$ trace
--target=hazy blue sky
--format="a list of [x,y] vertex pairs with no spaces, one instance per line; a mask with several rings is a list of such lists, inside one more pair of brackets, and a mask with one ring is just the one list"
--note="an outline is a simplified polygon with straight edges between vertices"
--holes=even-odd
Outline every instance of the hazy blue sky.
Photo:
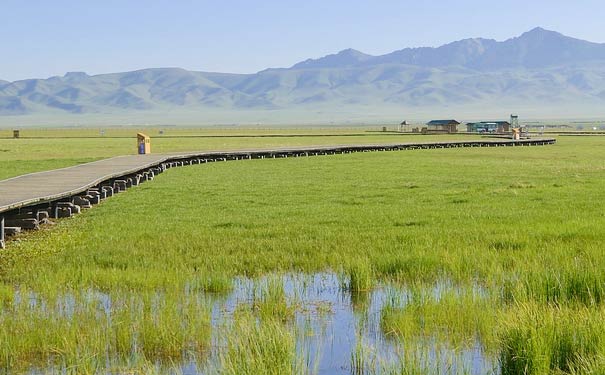
[[270,67],[286,67],[310,57],[318,57],[350,47],[372,54],[382,54],[407,47],[436,46],[459,39],[479,36],[501,40],[516,36],[536,26],[558,31],[571,36],[598,42],[605,42],[605,0],[417,0],[412,1],[378,0],[371,1],[339,0],[306,0],[302,1],[270,0],[158,1],[118,0],[89,1],[39,0],[2,0],[0,4],[0,79],[43,78],[71,71],[85,71],[90,74],[132,70],[150,67],[181,67],[193,70],[230,72],[253,72]]

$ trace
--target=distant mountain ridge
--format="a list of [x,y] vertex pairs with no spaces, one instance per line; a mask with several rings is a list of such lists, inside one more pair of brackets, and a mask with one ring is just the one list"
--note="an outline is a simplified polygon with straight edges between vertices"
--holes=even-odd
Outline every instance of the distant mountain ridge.
[[605,44],[594,43],[572,38],[556,32],[543,29],[538,27],[517,37],[500,42],[491,39],[475,38],[453,42],[436,48],[425,47],[415,48],[408,48],[379,56],[367,55],[355,50],[349,49],[315,60],[311,59],[294,65],[293,69],[347,66],[364,66],[386,64],[397,64],[432,67],[460,66],[480,70],[488,70],[508,68],[543,68],[568,63],[605,60]]
[[506,103],[513,105],[517,103],[553,106],[593,103],[597,105],[605,104],[605,44],[593,43],[565,36],[556,32],[536,28],[517,37],[500,42],[494,40],[477,38],[458,41],[435,48],[408,48],[379,56],[373,56],[351,49],[316,59],[307,59],[288,68],[269,69],[253,74],[238,74],[197,72],[176,68],[159,68],[91,76],[83,72],[70,72],[61,77],[10,82],[0,80],[0,115],[19,115],[45,113],[66,113],[73,114],[176,110],[201,111],[205,110],[323,108],[327,111],[367,106],[378,109],[385,107],[418,108],[422,107],[475,105],[496,106]]

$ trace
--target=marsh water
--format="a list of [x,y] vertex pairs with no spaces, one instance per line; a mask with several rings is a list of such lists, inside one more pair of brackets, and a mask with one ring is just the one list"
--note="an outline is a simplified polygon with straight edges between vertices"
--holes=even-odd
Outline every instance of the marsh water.
[[[220,354],[233,330],[229,329],[235,318],[236,312],[244,306],[252,306],[269,284],[278,285],[285,297],[285,301],[294,311],[293,319],[286,325],[295,333],[297,357],[302,358],[308,373],[326,375],[401,373],[401,369],[407,366],[406,360],[414,358],[414,366],[437,373],[460,374],[499,374],[498,361],[493,355],[486,354],[479,342],[464,348],[455,348],[435,338],[407,338],[385,333],[381,326],[381,313],[387,305],[404,307],[411,297],[410,292],[401,286],[380,285],[367,292],[350,292],[346,278],[333,273],[319,273],[311,275],[299,274],[273,275],[257,279],[235,278],[233,290],[226,294],[205,293],[204,297],[211,309],[212,334],[210,349],[202,358],[191,357],[168,367],[161,363],[157,363],[157,372],[168,374],[201,375],[220,373]],[[447,282],[438,282],[426,292],[436,297],[457,287]],[[68,369],[47,368],[42,369],[30,369],[29,374],[68,374]],[[111,309],[111,299],[99,292],[91,292],[108,314]],[[74,312],[70,297],[66,296],[62,314],[70,315]],[[35,298],[29,298],[32,306],[40,302]],[[17,296],[17,302],[25,302],[25,296]],[[107,357],[107,364],[112,363],[112,359]],[[121,373],[106,372],[113,375]]]
[[[478,342],[471,349],[451,348],[445,343],[429,339],[420,343],[385,335],[380,326],[381,312],[387,303],[404,305],[410,296],[407,290],[391,285],[380,286],[368,292],[350,292],[341,277],[333,273],[318,273],[313,275],[293,274],[279,276],[279,280],[283,285],[288,303],[297,305],[295,323],[295,330],[302,333],[297,336],[297,351],[300,356],[306,356],[310,372],[322,375],[339,375],[380,373],[405,366],[404,359],[406,352],[424,353],[422,365],[441,373],[489,374],[499,374],[497,359],[486,354]],[[258,290],[276,277],[272,276],[257,280],[241,278],[236,279],[234,291],[227,296],[215,298],[213,302],[213,353],[204,364],[191,362],[183,365],[180,370],[183,374],[194,375],[210,373],[217,358],[216,348],[220,348],[224,332],[220,327],[229,322],[238,306],[251,303],[258,298]],[[447,282],[439,282],[429,292],[437,296],[449,288],[456,288]],[[363,367],[356,368],[354,361]],[[363,357],[356,362],[356,357]]]

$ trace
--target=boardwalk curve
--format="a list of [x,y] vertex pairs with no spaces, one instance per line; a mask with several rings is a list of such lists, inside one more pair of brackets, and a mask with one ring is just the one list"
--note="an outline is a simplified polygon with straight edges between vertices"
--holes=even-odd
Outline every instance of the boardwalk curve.
[[471,147],[499,147],[534,146],[554,144],[557,140],[549,138],[512,141],[508,139],[463,141],[384,144],[347,145],[311,147],[299,147],[227,151],[193,152],[166,154],[138,155],[120,156],[56,170],[32,173],[0,181],[0,249],[5,245],[5,236],[18,233],[23,229],[36,229],[51,218],[68,217],[130,187],[152,179],[158,174],[169,168],[186,165],[232,160],[294,157],[362,152]]

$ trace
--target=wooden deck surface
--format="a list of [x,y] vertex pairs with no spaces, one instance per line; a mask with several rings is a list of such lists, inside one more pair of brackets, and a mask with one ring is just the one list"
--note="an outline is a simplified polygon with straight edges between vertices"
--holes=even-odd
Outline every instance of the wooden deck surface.
[[152,155],[136,155],[116,157],[60,169],[28,174],[0,181],[0,212],[7,211],[11,209],[36,203],[42,201],[47,201],[61,198],[68,195],[76,194],[107,179],[120,176],[137,171],[146,167],[155,165],[165,159],[165,155]]
[[556,142],[552,139],[542,139],[522,141],[516,141],[502,139],[496,140],[437,142],[427,142],[392,144],[352,145],[318,146],[226,151],[213,151],[166,154],[137,155],[121,156],[61,169],[28,174],[0,181],[0,213],[43,202],[48,202],[78,194],[106,180],[120,177],[155,166],[168,161],[182,159],[227,156],[246,156],[252,158],[279,156],[286,156],[290,153],[356,152],[363,151],[426,148],[477,147],[532,145],[548,144]]

